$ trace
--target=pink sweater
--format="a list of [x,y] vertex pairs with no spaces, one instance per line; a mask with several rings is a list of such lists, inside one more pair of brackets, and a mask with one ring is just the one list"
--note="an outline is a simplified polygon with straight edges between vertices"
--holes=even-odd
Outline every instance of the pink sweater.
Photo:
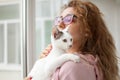
[[65,63],[58,69],[56,71],[53,75],[51,80],[103,80],[102,72],[98,70],[98,66],[97,68],[96,64],[99,59],[97,56],[95,59],[95,57],[89,54],[85,55],[79,54],[76,55],[80,56],[80,62],[78,63],[74,63],[76,62],[69,61]]

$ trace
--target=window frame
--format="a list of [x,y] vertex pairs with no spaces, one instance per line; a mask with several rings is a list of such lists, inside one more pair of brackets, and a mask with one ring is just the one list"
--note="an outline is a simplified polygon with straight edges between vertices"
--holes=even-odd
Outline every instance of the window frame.
[[[8,64],[8,59],[7,54],[8,56],[7,50],[7,46],[8,48],[7,43],[7,39],[8,35],[7,34],[7,30],[8,24],[13,23],[20,23],[20,19],[7,19],[3,20],[0,20],[0,24],[3,24],[4,33],[3,37],[4,35],[4,44],[5,44],[4,48],[3,52],[4,50],[3,58],[4,56],[3,60],[4,61],[0,63],[0,70],[4,70],[13,71],[20,71],[21,69],[21,65],[19,64]],[[20,1],[15,1],[13,2],[6,2],[0,3],[0,7],[1,6],[14,5],[16,5],[14,4],[20,5]]]
[[34,54],[35,52],[35,0],[22,0],[21,9],[22,7],[21,12],[22,12],[21,15],[21,24],[22,22],[21,29],[22,31],[21,36],[22,34],[21,38],[22,38],[21,44],[23,45],[21,47],[22,51],[21,49],[22,53],[21,52],[22,59],[21,57],[22,63],[22,76],[23,78],[27,76],[27,75],[31,69],[33,64],[34,64],[35,60]]

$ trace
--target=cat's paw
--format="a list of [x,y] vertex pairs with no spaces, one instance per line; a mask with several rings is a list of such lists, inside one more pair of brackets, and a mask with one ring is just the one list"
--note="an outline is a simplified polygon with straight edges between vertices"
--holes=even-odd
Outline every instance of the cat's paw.
[[76,55],[74,55],[72,60],[75,62],[80,62],[80,57]]
[[69,56],[68,56],[70,60],[73,60],[71,61],[78,63],[76,62],[80,62],[80,57],[74,54],[69,54]]

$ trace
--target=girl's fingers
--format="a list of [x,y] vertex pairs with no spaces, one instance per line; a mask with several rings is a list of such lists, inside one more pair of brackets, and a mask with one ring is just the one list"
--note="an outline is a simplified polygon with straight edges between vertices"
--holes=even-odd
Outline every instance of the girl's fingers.
[[28,77],[24,78],[24,80],[31,80],[33,78],[31,77]]
[[40,58],[43,58],[47,56],[50,52],[52,48],[52,45],[50,43],[47,47],[46,49],[45,47],[45,51],[44,49],[40,56]]

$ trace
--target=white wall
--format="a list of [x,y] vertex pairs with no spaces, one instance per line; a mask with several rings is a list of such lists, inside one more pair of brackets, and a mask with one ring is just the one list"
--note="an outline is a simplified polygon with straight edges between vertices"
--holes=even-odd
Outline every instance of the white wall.
[[103,17],[105,21],[107,26],[111,33],[115,41],[115,42],[117,49],[118,52],[117,53],[120,58],[120,50],[119,52],[120,48],[120,35],[119,37],[120,31],[120,26],[119,28],[120,24],[120,15],[119,17],[120,11],[120,3],[118,3],[114,0],[98,0],[100,1],[96,0],[92,0],[93,2],[94,3],[98,6],[100,10],[103,14]]
[[[119,58],[120,58],[120,6],[120,0],[118,0],[119,1],[118,3],[117,1],[117,0],[90,0],[91,1],[97,5],[100,10],[104,15],[103,17],[105,21],[107,26],[111,33],[115,41],[115,43],[117,50],[117,54]],[[119,60],[119,69],[120,67],[120,59]]]

